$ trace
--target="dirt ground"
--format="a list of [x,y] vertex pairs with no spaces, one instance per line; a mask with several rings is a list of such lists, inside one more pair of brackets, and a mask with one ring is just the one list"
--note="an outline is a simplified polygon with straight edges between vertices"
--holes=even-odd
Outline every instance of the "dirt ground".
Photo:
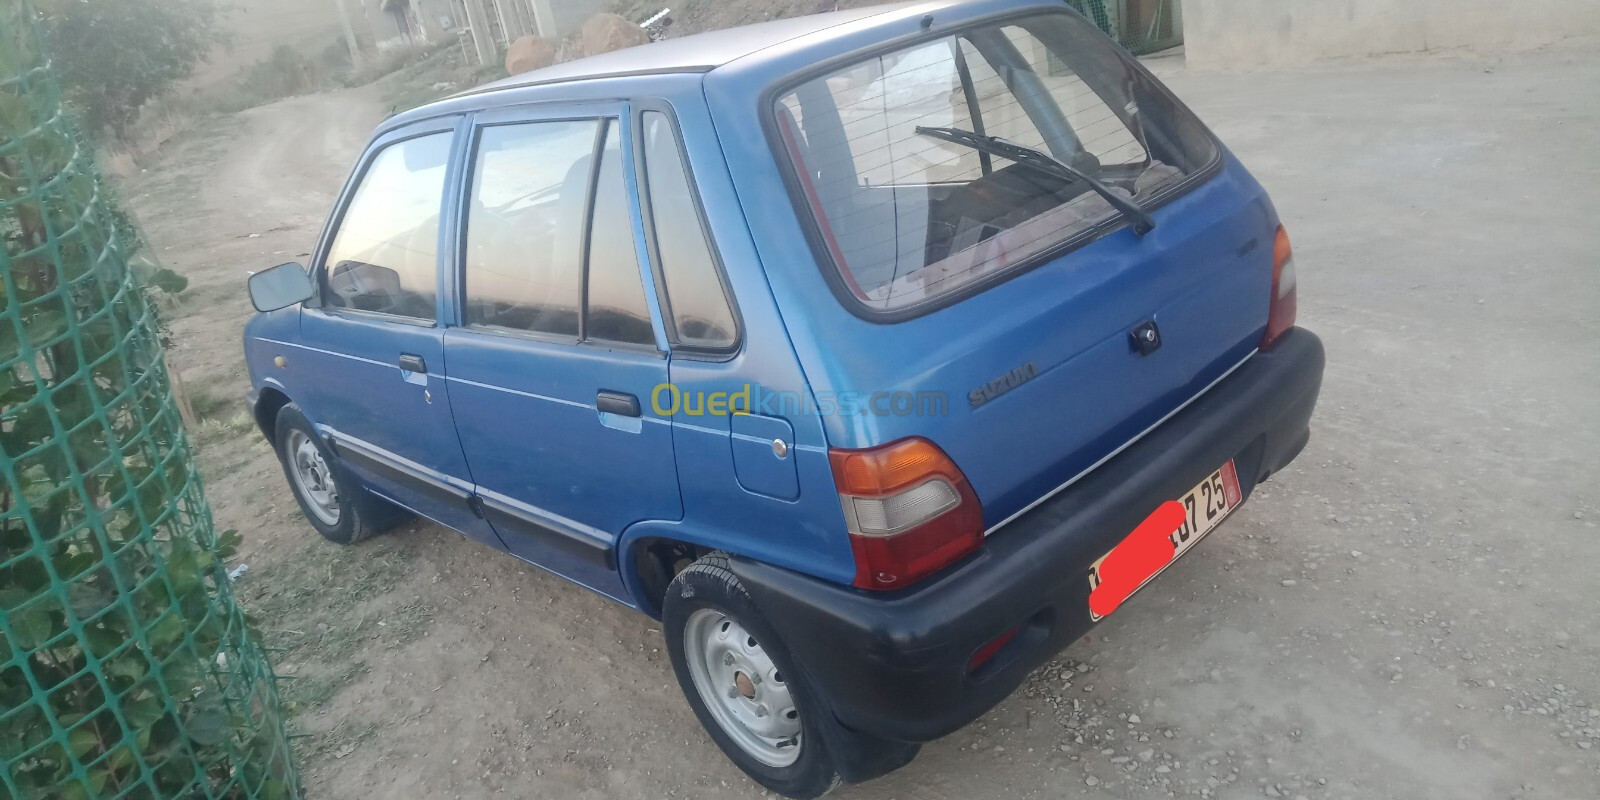
[[[1325,337],[1330,360],[1310,447],[1216,535],[975,725],[927,747],[911,766],[887,778],[837,792],[839,798],[1096,797],[1595,798],[1600,790],[1600,312],[1600,101],[1600,55],[1544,54],[1501,60],[1395,60],[1291,72],[1205,75],[1163,65],[1167,78],[1271,190],[1298,250],[1301,323]],[[246,270],[304,258],[349,167],[383,110],[373,89],[301,97],[214,122],[175,141],[125,187],[163,259],[193,281],[173,316],[178,364],[205,419],[196,434],[219,526],[241,530],[249,570],[236,585],[275,647],[299,713],[299,753],[310,797],[750,797],[762,794],[703,735],[677,689],[654,621],[428,523],[348,549],[325,543],[302,521],[271,452],[243,415],[240,329],[251,312],[242,287]]]

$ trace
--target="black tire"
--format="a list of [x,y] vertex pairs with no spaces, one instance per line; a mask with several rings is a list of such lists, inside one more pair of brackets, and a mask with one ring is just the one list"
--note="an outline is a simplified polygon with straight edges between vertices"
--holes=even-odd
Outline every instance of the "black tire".
[[[668,588],[663,604],[663,627],[668,653],[683,693],[704,728],[732,762],[762,786],[787,797],[807,800],[826,794],[840,784],[839,770],[826,742],[833,737],[824,726],[838,725],[771,625],[763,618],[728,565],[726,554],[712,552],[678,574]],[[783,675],[800,719],[799,756],[792,764],[776,768],[756,758],[738,744],[706,704],[688,666],[685,632],[692,614],[706,608],[737,621],[752,636]]]
[[[342,466],[295,403],[282,406],[276,416],[273,442],[292,492],[307,520],[322,536],[335,543],[349,545],[390,529],[409,517],[407,512],[373,495]],[[296,476],[290,440],[305,441],[317,450],[326,469],[326,480],[331,482],[337,511],[335,520],[326,520],[316,509],[316,502],[306,495],[306,491]]]

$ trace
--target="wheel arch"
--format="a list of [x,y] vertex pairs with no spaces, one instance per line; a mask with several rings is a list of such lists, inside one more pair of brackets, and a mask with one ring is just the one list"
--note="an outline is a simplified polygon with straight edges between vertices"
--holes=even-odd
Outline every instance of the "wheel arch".
[[252,411],[258,427],[269,443],[276,447],[275,435],[277,414],[292,401],[280,386],[268,385],[262,387],[255,401]]
[[659,523],[648,522],[631,525],[617,545],[617,565],[624,585],[639,610],[656,619],[661,618],[663,599],[668,587],[677,574],[704,555],[721,548],[677,523]]

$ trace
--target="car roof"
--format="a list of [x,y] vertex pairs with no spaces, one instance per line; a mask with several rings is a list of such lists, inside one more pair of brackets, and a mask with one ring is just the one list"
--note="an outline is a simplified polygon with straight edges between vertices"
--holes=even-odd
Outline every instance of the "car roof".
[[460,93],[456,96],[474,95],[527,86],[604,77],[675,72],[706,72],[737,59],[790,40],[861,19],[927,3],[902,2],[895,4],[868,6],[758,23],[665,40],[565,62],[500,79]]
[[758,23],[645,44],[554,65],[491,82],[393,116],[378,126],[379,134],[434,117],[527,102],[548,86],[636,76],[695,75],[732,70],[748,72],[777,67],[783,53],[810,52],[814,47],[839,46],[848,41],[860,42],[882,36],[903,34],[906,21],[932,14],[953,22],[999,13],[1025,10],[1060,11],[1070,8],[1057,0],[924,0],[862,7]]

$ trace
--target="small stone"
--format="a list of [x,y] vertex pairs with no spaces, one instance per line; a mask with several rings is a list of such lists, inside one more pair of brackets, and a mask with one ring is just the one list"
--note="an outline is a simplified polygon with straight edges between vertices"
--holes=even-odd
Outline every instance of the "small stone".
[[1281,585],[1287,587],[1292,587],[1297,585],[1297,581],[1293,579],[1284,579],[1281,581]]
[[1097,786],[1100,782],[1098,778],[1092,775],[1085,777],[1085,784],[1090,787]]
[[1363,555],[1362,551],[1356,550],[1351,550],[1349,554],[1353,558],[1359,558]]
[[1127,722],[1131,724],[1137,724],[1142,721],[1138,714],[1130,714],[1127,719]]
[[1153,759],[1154,753],[1154,749],[1146,749],[1139,752],[1136,756],[1142,761],[1147,762]]
[[1167,774],[1171,772],[1171,768],[1164,764],[1162,764],[1155,767],[1154,771],[1159,774]]

